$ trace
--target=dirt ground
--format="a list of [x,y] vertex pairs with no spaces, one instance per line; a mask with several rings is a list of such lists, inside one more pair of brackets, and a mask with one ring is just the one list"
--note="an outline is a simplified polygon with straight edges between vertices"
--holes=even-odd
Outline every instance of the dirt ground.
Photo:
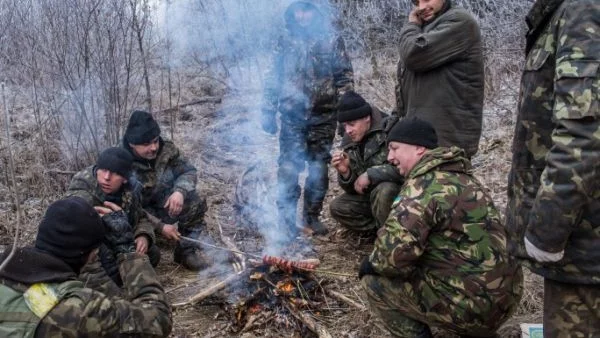
[[[199,175],[198,191],[207,198],[209,209],[206,218],[208,228],[206,234],[219,245],[219,227],[243,251],[260,255],[263,243],[259,234],[240,224],[233,206],[236,185],[243,171],[258,159],[262,161],[268,177],[275,179],[277,144],[276,138],[263,135],[258,126],[249,122],[250,111],[253,107],[243,105],[244,99],[229,100],[225,98],[222,104],[207,104],[187,107],[185,111],[179,112],[178,123],[173,131],[175,140],[190,160],[197,166]],[[174,309],[173,317],[174,321],[173,337],[311,337],[311,333],[306,330],[296,330],[271,323],[243,332],[234,332],[231,319],[224,307],[227,301],[228,292],[222,292],[199,303]],[[503,111],[503,104],[499,103],[490,107],[484,122],[484,136],[480,152],[473,160],[476,174],[488,187],[501,211],[505,205],[506,186],[505,179],[510,163],[510,111]],[[322,215],[322,219],[330,231],[328,236],[309,237],[305,242],[313,256],[320,259],[322,269],[356,276],[360,259],[372,251],[372,239],[367,240],[354,236],[342,238],[333,235],[338,228],[328,213],[328,202],[340,192],[334,173],[330,171],[330,187]],[[360,310],[329,298],[320,314],[312,313],[313,318],[327,329],[333,337],[390,337],[379,320],[368,310]],[[172,262],[171,247],[163,245],[163,258],[157,270],[171,302],[180,302],[231,274],[232,270],[228,264],[199,274],[190,272]],[[501,337],[520,337],[519,323],[541,322],[539,278],[526,272],[526,291],[517,313],[498,331]],[[318,279],[330,289],[337,291],[366,306],[366,297],[361,289],[358,277],[343,277],[317,274]],[[247,135],[246,131],[237,133],[237,129],[248,125],[256,130],[255,137]],[[436,337],[450,337],[446,333],[436,332]],[[163,135],[171,131],[163,129]]]

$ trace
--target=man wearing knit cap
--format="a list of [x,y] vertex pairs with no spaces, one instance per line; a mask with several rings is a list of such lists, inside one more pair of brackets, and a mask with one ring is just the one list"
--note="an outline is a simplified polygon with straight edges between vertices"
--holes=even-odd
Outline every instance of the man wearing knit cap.
[[137,178],[141,183],[142,207],[154,216],[153,224],[156,231],[168,239],[177,241],[174,253],[174,261],[188,269],[197,271],[206,268],[210,263],[210,259],[201,253],[194,243],[180,238],[180,236],[197,239],[205,225],[203,218],[206,210],[206,202],[199,197],[196,191],[196,168],[188,162],[180,151],[171,141],[165,140],[160,136],[160,127],[151,114],[143,111],[134,111],[131,115],[123,138],[122,145],[133,157],[133,170]]
[[353,91],[348,91],[341,98],[337,108],[338,112],[337,117],[339,123],[343,125],[345,132],[340,151],[334,152],[331,163],[338,173],[338,181],[344,193],[333,200],[330,204],[330,214],[344,227],[353,231],[368,232],[378,229],[388,217],[392,203],[398,192],[402,181],[402,177],[396,168],[387,161],[388,151],[386,143],[387,134],[398,119],[394,117],[384,115],[377,109],[368,104],[361,96]]
[[437,134],[430,123],[414,118],[404,118],[395,125],[388,135],[389,162],[396,166],[405,179],[387,220],[378,233],[373,252],[363,260],[359,270],[359,277],[367,293],[371,307],[381,318],[392,334],[399,337],[431,337],[431,326],[463,336],[489,337],[494,335],[496,330],[511,314],[517,306],[522,292],[522,270],[507,253],[506,233],[492,200],[480,183],[472,176],[470,162],[464,157],[464,149],[437,147]]
[[[108,202],[97,210],[80,197],[68,197],[49,206],[39,227],[34,247],[19,247],[11,258],[7,251],[0,259],[7,264],[0,272],[0,337],[115,337],[126,336],[167,337],[172,329],[171,311],[163,289],[146,256],[135,252],[134,237],[125,215],[116,205]],[[92,260],[102,242],[117,252],[121,274],[128,298],[115,298],[90,288],[76,278],[85,263]]]
[[[155,244],[154,228],[142,210],[140,191],[142,185],[132,176],[133,158],[129,152],[122,148],[114,147],[104,150],[99,156],[95,165],[90,166],[77,173],[72,179],[67,191],[66,196],[79,196],[93,206],[101,206],[107,201],[117,204],[127,215],[129,223],[132,227],[135,235],[136,250],[139,254],[148,254],[152,266],[156,266],[160,259],[160,251]],[[122,285],[115,253],[110,250],[103,244],[100,248],[99,255],[102,266],[118,286]],[[94,268],[92,265],[84,268]]]

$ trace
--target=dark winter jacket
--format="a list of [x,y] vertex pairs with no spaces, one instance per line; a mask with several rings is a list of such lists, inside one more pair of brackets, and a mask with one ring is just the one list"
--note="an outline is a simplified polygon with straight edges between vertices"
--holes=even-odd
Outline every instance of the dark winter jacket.
[[406,23],[400,33],[400,58],[396,91],[397,111],[400,116],[416,116],[429,122],[435,127],[440,146],[457,146],[465,149],[467,157],[472,157],[477,151],[482,128],[484,89],[484,72],[480,29],[473,16],[463,9],[451,7],[423,27],[413,23]]

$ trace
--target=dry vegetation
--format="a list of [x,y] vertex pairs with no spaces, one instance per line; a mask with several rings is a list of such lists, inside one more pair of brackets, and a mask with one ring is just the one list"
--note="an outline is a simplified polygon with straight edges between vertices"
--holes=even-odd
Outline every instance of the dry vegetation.
[[[220,40],[228,41],[228,53],[213,53],[206,57],[192,52],[173,66],[170,40],[159,35],[151,12],[156,10],[146,1],[99,0],[93,1],[32,0],[19,2],[0,0],[5,11],[0,14],[0,55],[1,79],[6,85],[5,99],[2,103],[0,149],[0,245],[10,245],[17,218],[17,208],[22,210],[20,243],[30,243],[35,236],[36,226],[47,205],[61,196],[70,178],[70,173],[92,163],[99,149],[118,142],[128,113],[133,108],[150,108],[161,123],[164,136],[174,139],[199,170],[199,190],[208,200],[210,209],[207,215],[208,233],[218,240],[218,223],[223,226],[226,234],[244,251],[260,253],[261,237],[238,224],[234,207],[234,190],[241,173],[259,159],[266,169],[265,176],[274,179],[277,139],[260,133],[249,136],[244,128],[259,129],[255,119],[259,95],[260,74],[266,63],[260,52],[240,62],[248,42],[240,42],[234,31],[226,32],[231,36],[212,39],[216,51]],[[487,79],[484,129],[479,152],[473,160],[476,174],[488,188],[499,208],[506,206],[506,179],[511,159],[510,155],[524,32],[522,18],[533,1],[504,0],[484,1],[455,1],[477,13],[484,34]],[[334,0],[330,7],[339,13],[338,22],[353,59],[357,88],[369,101],[388,111],[393,108],[397,54],[396,45],[397,34],[410,8],[410,0],[364,1]],[[212,299],[195,306],[179,309],[174,314],[175,324],[173,336],[221,337],[226,336],[299,336],[280,328],[267,326],[251,332],[232,334],[219,299]],[[311,249],[326,269],[354,274],[360,258],[370,252],[372,245],[356,238],[341,240],[325,237],[313,239]],[[369,312],[348,308],[334,316],[317,318],[337,337],[388,337],[380,323]],[[223,276],[224,271],[212,271],[201,276],[187,272],[171,262],[169,246],[165,244],[159,272],[166,289],[190,282],[190,286],[168,292],[172,301],[191,294]],[[541,321],[541,286],[539,277],[527,273],[525,294],[517,313],[501,330],[502,337],[514,335],[520,323]],[[365,298],[356,279],[321,276],[331,282],[331,287],[364,304]],[[210,25],[210,20],[203,21],[200,14],[225,8],[230,1],[197,1],[200,25]],[[221,99],[178,109],[169,108],[205,97]],[[12,182],[9,167],[9,149],[14,156],[16,181]],[[332,233],[337,228],[324,207],[323,218]],[[332,182],[327,201],[340,192],[331,173]],[[253,66],[257,76],[235,76]],[[265,34],[256,44],[266,44],[271,35]],[[220,34],[217,26],[208,26],[206,31]],[[10,138],[3,132],[10,125]]]

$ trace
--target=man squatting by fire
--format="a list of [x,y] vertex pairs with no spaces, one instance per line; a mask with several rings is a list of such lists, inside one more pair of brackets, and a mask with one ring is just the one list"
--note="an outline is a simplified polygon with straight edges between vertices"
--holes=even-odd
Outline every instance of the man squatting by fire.
[[180,238],[181,235],[196,240],[205,227],[203,218],[207,207],[204,199],[200,198],[196,191],[197,176],[195,167],[186,160],[181,152],[171,141],[165,140],[160,136],[160,127],[151,114],[143,111],[134,111],[131,115],[122,142],[122,147],[133,156],[133,170],[141,185],[141,206],[161,222],[154,222],[155,230],[168,239],[177,241],[174,253],[174,261],[191,270],[200,270],[206,268],[211,263],[211,259],[201,252],[200,248],[194,243]]
[[353,88],[353,70],[342,39],[326,22],[325,17],[315,5],[306,1],[298,1],[291,4],[285,12],[286,32],[279,40],[275,52],[273,63],[266,80],[262,112],[262,126],[265,131],[272,134],[277,132],[276,113],[280,112],[281,130],[279,135],[278,184],[277,205],[279,212],[278,222],[292,234],[296,232],[296,210],[301,191],[298,182],[300,174],[308,162],[308,175],[304,184],[303,224],[317,234],[324,234],[329,231],[319,220],[324,198],[329,186],[328,167],[331,157],[330,153],[336,129],[336,105],[339,95]]
[[338,173],[338,182],[345,192],[330,203],[330,210],[331,216],[347,229],[362,232],[373,232],[383,225],[390,212],[392,203],[398,192],[403,179],[394,166],[387,162],[388,152],[386,142],[387,133],[398,120],[396,116],[386,116],[375,107],[369,104],[358,94],[353,91],[347,91],[341,98],[337,107],[338,111],[338,122],[342,124],[345,130],[345,134],[342,141],[341,151],[337,151],[333,154],[331,163]]

